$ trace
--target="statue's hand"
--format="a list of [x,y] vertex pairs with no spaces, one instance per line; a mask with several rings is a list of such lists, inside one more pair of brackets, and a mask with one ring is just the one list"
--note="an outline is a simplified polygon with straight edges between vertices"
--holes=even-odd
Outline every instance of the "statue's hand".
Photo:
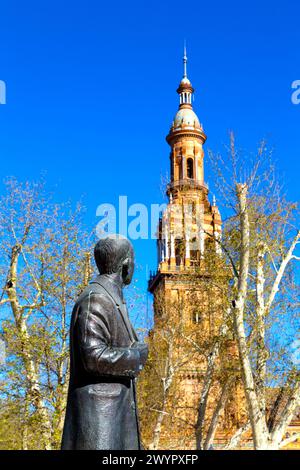
[[147,344],[143,342],[138,342],[138,341],[132,344],[132,346],[133,348],[138,349],[138,350],[140,354],[141,364],[143,368],[145,364],[148,356],[149,349]]

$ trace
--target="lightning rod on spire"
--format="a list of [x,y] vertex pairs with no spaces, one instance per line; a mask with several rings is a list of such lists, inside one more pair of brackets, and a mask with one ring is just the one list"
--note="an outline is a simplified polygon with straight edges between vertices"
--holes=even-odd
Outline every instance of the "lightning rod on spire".
[[183,77],[186,78],[187,78],[187,63],[186,46],[186,40],[184,40],[184,54],[183,58],[184,72]]

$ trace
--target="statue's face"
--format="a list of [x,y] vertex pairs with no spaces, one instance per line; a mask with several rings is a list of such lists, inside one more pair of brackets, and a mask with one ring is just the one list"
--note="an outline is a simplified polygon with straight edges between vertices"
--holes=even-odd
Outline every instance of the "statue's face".
[[133,251],[130,250],[130,251],[127,258],[126,259],[123,264],[122,274],[123,282],[125,285],[129,285],[131,282],[133,276],[134,270],[134,256]]

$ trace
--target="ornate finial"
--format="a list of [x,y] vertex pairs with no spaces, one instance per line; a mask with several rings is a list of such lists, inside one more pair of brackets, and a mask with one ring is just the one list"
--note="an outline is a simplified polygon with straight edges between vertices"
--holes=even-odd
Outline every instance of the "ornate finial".
[[213,206],[216,206],[216,198],[214,194],[213,197]]
[[183,61],[184,71],[183,78],[187,78],[187,63],[186,46],[186,40],[184,40],[184,52]]

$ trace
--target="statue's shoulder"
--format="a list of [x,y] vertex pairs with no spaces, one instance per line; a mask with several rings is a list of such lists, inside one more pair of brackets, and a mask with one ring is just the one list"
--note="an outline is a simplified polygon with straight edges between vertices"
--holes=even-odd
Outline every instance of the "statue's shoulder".
[[99,284],[95,282],[91,282],[83,291],[78,298],[74,308],[76,310],[84,308],[87,305],[94,306],[111,307],[112,300],[103,287]]

